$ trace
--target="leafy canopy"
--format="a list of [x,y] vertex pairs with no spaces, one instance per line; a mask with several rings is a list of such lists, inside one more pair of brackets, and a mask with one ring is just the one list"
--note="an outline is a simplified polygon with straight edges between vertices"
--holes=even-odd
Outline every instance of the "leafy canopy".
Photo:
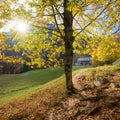
[[[31,59],[31,64],[36,64],[40,67],[46,65],[45,56],[48,60],[48,64],[50,64],[54,61],[58,66],[59,62],[57,63],[58,59],[60,54],[64,54],[64,38],[65,34],[64,27],[64,20],[65,22],[64,15],[64,0],[58,1],[60,0],[46,0],[48,1],[42,0],[23,0],[25,1],[21,2],[18,0],[7,0],[5,1],[0,2],[0,20],[2,26],[5,22],[5,20],[10,21],[8,20],[18,18],[24,20],[26,20],[27,19],[30,23],[32,27],[31,32],[24,35],[24,38],[16,32],[14,35],[18,41],[16,45],[14,47],[16,51],[18,51],[22,49],[24,55]],[[119,0],[113,1],[115,0],[66,0],[67,4],[67,7],[68,11],[72,11],[73,21],[72,27],[73,31],[73,36],[75,37],[73,45],[74,45],[75,51],[76,52],[80,53],[81,49],[76,50],[78,49],[76,48],[80,48],[84,47],[83,45],[84,41],[90,37],[91,36],[99,36],[108,34],[114,28],[116,30],[113,32],[118,32],[119,30],[120,17],[119,16],[120,3]],[[55,29],[49,27],[48,23],[54,25]],[[107,55],[106,58],[99,58],[100,61],[107,60]],[[103,43],[105,42],[101,43],[101,47],[102,47]],[[100,50],[103,49],[99,47]],[[45,54],[46,56],[43,55]]]

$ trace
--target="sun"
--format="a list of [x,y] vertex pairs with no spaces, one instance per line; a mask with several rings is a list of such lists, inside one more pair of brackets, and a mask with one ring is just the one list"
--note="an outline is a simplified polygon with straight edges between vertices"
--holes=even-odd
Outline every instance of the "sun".
[[19,22],[18,24],[17,22],[16,29],[18,32],[22,32],[23,33],[27,31],[27,27],[25,23],[21,22]]
[[29,26],[26,22],[22,21],[16,21],[16,31],[17,31],[21,33],[26,33],[28,30]]
[[31,31],[31,26],[29,21],[22,19],[15,19],[7,21],[5,25],[4,25],[2,29],[0,29],[0,31],[6,32],[15,31],[18,33],[27,33]]

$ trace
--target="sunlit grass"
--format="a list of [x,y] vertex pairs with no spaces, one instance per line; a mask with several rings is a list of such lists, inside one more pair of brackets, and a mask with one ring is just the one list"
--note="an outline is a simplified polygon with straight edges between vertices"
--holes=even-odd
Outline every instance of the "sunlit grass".
[[[21,98],[25,97],[29,95],[52,86],[59,85],[60,83],[64,83],[65,85],[65,80],[64,71],[63,67],[59,67],[57,68],[51,68],[47,69],[39,70],[30,71],[25,73],[13,75],[0,75],[0,102],[8,102],[12,100],[12,99]],[[73,69],[73,75],[77,73],[79,70],[85,68],[85,67],[74,66]]]
[[85,74],[84,77],[85,75],[86,80],[94,80],[98,77],[103,77],[110,76],[110,75],[115,73],[116,74],[120,74],[120,65],[116,65],[112,66],[114,65],[110,65],[108,66],[107,64],[106,66],[102,66],[94,68],[89,68]]

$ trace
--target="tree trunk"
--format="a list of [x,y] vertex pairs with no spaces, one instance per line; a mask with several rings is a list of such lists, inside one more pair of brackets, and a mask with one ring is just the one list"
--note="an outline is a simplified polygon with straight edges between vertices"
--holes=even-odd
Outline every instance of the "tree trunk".
[[72,70],[73,54],[73,39],[74,41],[73,32],[73,28],[72,30],[73,24],[73,16],[71,11],[70,10],[69,8],[68,10],[68,4],[69,0],[64,0],[64,34],[65,50],[65,56],[64,61],[65,69],[66,83],[66,87],[69,93],[73,92],[74,89],[72,79]]

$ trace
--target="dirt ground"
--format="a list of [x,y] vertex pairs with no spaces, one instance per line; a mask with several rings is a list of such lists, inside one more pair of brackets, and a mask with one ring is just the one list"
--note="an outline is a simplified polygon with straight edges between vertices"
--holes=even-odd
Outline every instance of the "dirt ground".
[[120,120],[120,76],[116,74],[112,73],[111,75],[106,77],[105,82],[103,82],[100,84],[96,84],[95,81],[90,82],[92,81],[85,80],[84,73],[88,71],[87,70],[83,70],[74,77],[73,80],[75,88],[77,88],[78,92],[66,98],[62,101],[56,106],[54,107],[49,111],[46,114],[45,120]]
[[52,106],[54,106],[60,98],[58,97],[62,96],[63,93],[61,91],[65,89],[65,85],[61,84],[58,86],[54,86],[46,89],[46,90],[38,92],[35,94],[34,92],[34,94],[27,97],[27,95],[25,98],[19,99],[17,101],[17,99],[11,102],[6,104],[0,105],[0,120],[40,120],[44,119],[44,113],[49,110]]
[[[120,74],[113,73],[107,76],[102,78],[98,78],[97,81],[92,81],[86,80],[84,75],[88,71],[86,70],[81,70],[73,79],[74,86],[77,90],[78,91],[70,96],[63,95],[64,94],[60,92],[65,90],[65,85],[61,84],[57,86],[52,88],[48,88],[48,89],[42,92],[42,91],[33,95],[22,100],[15,100],[15,101],[0,107],[0,120],[120,120]],[[61,97],[62,96],[62,98],[58,98]]]

